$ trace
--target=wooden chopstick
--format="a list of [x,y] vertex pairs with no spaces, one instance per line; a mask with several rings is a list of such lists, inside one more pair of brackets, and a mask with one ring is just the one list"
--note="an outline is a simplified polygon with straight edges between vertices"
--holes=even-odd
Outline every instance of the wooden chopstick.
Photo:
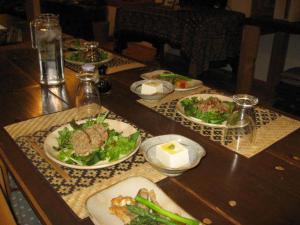
[[56,171],[58,173],[66,180],[70,180],[71,178],[59,165],[50,159],[48,158],[43,149],[42,149],[36,144],[34,140],[30,139],[29,139],[31,146],[37,153],[53,167]]

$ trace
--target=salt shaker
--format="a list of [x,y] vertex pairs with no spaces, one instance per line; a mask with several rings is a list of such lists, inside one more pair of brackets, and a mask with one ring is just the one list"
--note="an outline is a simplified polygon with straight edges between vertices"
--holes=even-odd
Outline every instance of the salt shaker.
[[105,94],[110,92],[109,91],[111,90],[111,83],[110,79],[108,75],[106,75],[107,67],[106,65],[102,65],[98,67],[99,77],[99,83],[98,81],[97,86],[101,94]]

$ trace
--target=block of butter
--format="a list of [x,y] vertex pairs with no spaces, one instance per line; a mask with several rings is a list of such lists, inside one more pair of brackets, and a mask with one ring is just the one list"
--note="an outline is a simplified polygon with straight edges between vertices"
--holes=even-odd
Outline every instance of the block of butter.
[[168,167],[174,168],[178,168],[188,164],[189,162],[189,158],[188,149],[183,146],[183,145],[176,141],[169,141],[171,142],[164,143],[156,146],[156,158],[163,164]]
[[141,90],[141,94],[146,95],[152,95],[158,93],[163,93],[163,86],[162,82],[158,81],[148,81],[150,82],[146,82],[142,84]]

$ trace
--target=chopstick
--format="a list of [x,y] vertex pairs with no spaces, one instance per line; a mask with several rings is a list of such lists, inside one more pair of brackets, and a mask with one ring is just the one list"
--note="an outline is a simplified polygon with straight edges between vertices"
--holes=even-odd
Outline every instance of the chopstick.
[[34,140],[30,139],[29,139],[31,146],[40,156],[42,158],[50,164],[56,172],[60,174],[65,180],[70,180],[71,178],[58,164],[54,162],[50,159],[48,158],[43,149],[42,149],[36,144]]

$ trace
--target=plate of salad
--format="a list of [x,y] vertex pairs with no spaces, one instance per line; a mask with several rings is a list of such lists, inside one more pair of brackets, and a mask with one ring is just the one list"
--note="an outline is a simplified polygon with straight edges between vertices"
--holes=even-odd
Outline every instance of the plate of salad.
[[139,131],[129,124],[120,121],[108,119],[105,118],[106,115],[99,115],[97,118],[93,119],[82,120],[77,122],[73,121],[66,125],[62,126],[51,133],[46,138],[44,144],[44,149],[47,156],[52,160],[61,165],[72,168],[79,169],[95,169],[102,168],[114,165],[123,161],[130,157],[137,152],[141,143],[141,137]]
[[178,101],[176,107],[176,111],[185,118],[193,122],[208,126],[221,127],[226,127],[227,121],[233,112],[235,108],[235,104],[231,98],[226,96],[215,94],[197,94],[189,96],[183,98]]
[[100,65],[109,62],[111,59],[112,61],[113,56],[112,54],[103,50],[98,50],[97,55],[98,53],[99,61],[94,62],[90,62],[88,58],[87,56],[86,58],[86,52],[84,51],[68,51],[64,53],[64,60],[67,62],[78,65],[82,65],[86,63],[92,63],[90,64]]
[[142,74],[141,77],[143,79],[158,79],[167,81],[172,83],[175,87],[175,91],[185,91],[192,90],[198,88],[202,85],[202,81],[190,78],[190,77],[185,76],[177,74],[167,70],[156,70],[154,71]]
[[63,43],[64,47],[69,49],[80,50],[84,50],[86,49],[85,44],[88,41],[86,41],[82,39],[72,39],[74,38],[66,40]]
[[130,177],[114,185],[91,196],[86,203],[86,208],[90,217],[94,224],[99,225],[148,225],[160,225],[164,224],[171,225],[201,225],[202,223],[190,215],[178,205],[155,184],[149,180],[143,177]]

